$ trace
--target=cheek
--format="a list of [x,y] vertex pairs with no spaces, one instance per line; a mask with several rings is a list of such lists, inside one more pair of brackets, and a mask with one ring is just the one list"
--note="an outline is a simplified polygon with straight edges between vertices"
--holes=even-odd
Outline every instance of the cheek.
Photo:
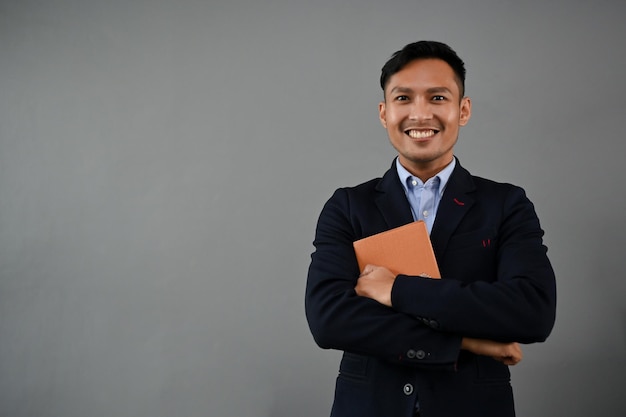
[[462,122],[461,123],[461,118],[459,113],[452,113],[447,115],[446,119],[445,119],[447,124],[450,129],[457,128]]
[[386,122],[389,127],[397,127],[401,122],[403,118],[401,114],[399,112],[395,111],[390,112],[388,111],[386,115]]

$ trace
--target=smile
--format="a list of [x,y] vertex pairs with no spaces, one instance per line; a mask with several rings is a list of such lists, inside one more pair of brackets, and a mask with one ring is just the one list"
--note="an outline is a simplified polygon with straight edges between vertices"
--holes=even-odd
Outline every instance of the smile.
[[431,129],[427,130],[421,130],[411,129],[404,132],[410,137],[414,139],[422,139],[429,138],[435,135],[439,131]]

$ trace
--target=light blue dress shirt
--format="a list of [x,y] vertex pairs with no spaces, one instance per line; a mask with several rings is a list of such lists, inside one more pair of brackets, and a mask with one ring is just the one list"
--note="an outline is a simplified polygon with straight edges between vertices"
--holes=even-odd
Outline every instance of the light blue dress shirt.
[[423,220],[426,224],[429,234],[432,229],[441,197],[453,170],[456,164],[456,158],[441,171],[433,177],[429,179],[424,183],[418,178],[414,176],[400,164],[398,157],[396,160],[396,166],[398,174],[411,208],[414,220]]

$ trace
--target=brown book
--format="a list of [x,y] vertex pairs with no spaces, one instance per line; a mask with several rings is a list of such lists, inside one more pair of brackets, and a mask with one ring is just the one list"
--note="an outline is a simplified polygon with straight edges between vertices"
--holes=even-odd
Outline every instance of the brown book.
[[433,278],[440,278],[440,274],[426,226],[423,221],[417,221],[392,229],[358,240],[353,243],[360,270],[363,271],[364,267],[368,264],[387,267],[394,275],[400,274]]

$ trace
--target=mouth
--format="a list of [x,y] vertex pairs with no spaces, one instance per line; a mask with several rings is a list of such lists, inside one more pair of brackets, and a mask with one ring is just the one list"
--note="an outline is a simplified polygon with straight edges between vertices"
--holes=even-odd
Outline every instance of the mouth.
[[412,139],[429,139],[436,135],[440,131],[436,129],[408,129],[403,132]]

